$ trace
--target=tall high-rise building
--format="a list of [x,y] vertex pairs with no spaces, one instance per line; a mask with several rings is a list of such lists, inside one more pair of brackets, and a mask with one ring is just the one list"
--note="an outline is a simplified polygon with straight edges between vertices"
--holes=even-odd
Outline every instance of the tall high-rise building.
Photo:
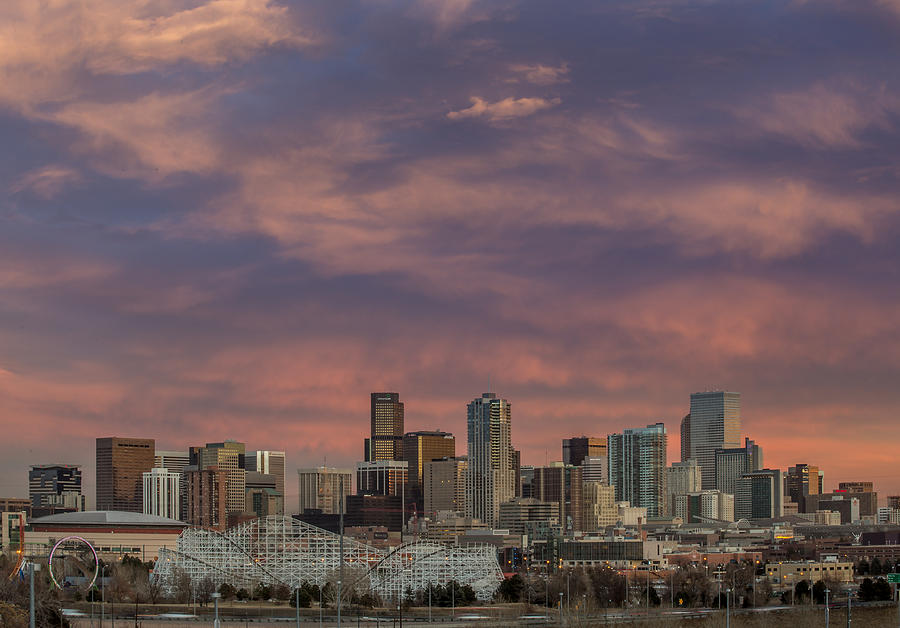
[[741,428],[740,403],[740,393],[734,392],[714,391],[693,393],[690,398],[690,445],[689,458],[696,458],[701,468],[702,482],[702,489],[716,489],[715,455],[716,449],[740,448]]
[[365,441],[365,461],[369,462],[387,460],[402,460],[402,443],[404,431],[404,405],[399,399],[399,394],[394,392],[376,392],[371,394],[371,437]]
[[187,482],[183,472],[190,466],[190,452],[186,450],[156,450],[154,458],[154,468],[163,468],[179,474],[180,478],[179,491],[179,511],[182,517],[186,519],[187,515]]
[[583,482],[583,467],[554,462],[551,466],[534,468],[534,478],[532,484],[532,497],[542,502],[553,503],[557,505],[558,513],[558,520],[565,530],[580,530],[583,522],[582,510],[583,504],[582,486]]
[[441,511],[465,512],[465,501],[466,471],[468,464],[467,457],[463,456],[432,461],[425,463],[424,468],[423,483],[424,513],[433,517]]
[[762,469],[744,474],[737,482],[734,503],[735,519],[762,519],[775,518],[783,516],[782,479],[780,469]]
[[308,509],[319,509],[324,514],[339,514],[342,501],[352,492],[352,471],[348,469],[333,468],[322,466],[322,467],[298,469],[299,487],[299,505],[300,513]]
[[494,393],[486,393],[467,404],[468,468],[466,487],[466,515],[480,519],[489,526],[497,526],[500,504],[513,498],[516,492],[516,476],[511,438],[511,404],[505,399],[500,398]]
[[181,518],[180,504],[181,484],[181,473],[158,467],[155,467],[143,474],[143,513],[165,517],[177,520]]
[[762,448],[753,441],[745,437],[744,446],[739,448],[717,449],[715,466],[716,472],[716,489],[728,494],[735,494],[737,480],[745,473],[758,470],[764,467],[763,461]]
[[683,417],[680,426],[680,445],[681,461],[685,462],[691,458],[690,431],[690,421],[691,417],[689,413]]
[[620,434],[610,434],[608,438],[608,448],[610,483],[616,487],[616,501],[629,501],[632,506],[647,508],[648,516],[655,517],[665,515],[668,509],[666,502],[666,455],[667,437],[664,423],[656,423],[645,428],[627,429]]
[[204,447],[197,449],[198,466],[200,470],[214,467],[226,473],[226,508],[228,514],[241,513],[245,511],[246,499],[245,444],[234,440],[227,440],[219,443],[207,443]]
[[187,522],[194,526],[223,531],[227,528],[227,472],[213,466],[202,469],[191,467],[185,470],[184,475],[187,481],[187,494],[188,512],[185,518]]
[[562,440],[562,463],[570,465],[582,465],[585,458],[590,457],[607,457],[607,439],[582,436]]
[[274,476],[276,483],[275,489],[284,497],[285,491],[285,451],[258,450],[249,452],[245,456],[245,469],[249,472],[255,472]]
[[789,498],[798,505],[799,512],[806,513],[815,512],[818,503],[819,489],[819,475],[817,466],[801,463],[788,468],[784,481],[784,496]]
[[58,509],[76,511],[84,511],[84,497],[82,493],[82,473],[79,465],[50,464],[52,465],[34,465],[29,468],[29,493],[32,509],[46,509],[50,511]]
[[109,437],[96,439],[96,510],[124,511],[141,513],[143,509],[143,473],[153,468],[154,464],[155,443],[154,439],[145,439]]
[[685,461],[673,463],[667,470],[666,488],[667,498],[666,502],[670,513],[677,514],[674,509],[674,498],[677,496],[701,491],[702,482],[700,468],[696,460],[692,459]]
[[615,487],[602,482],[592,481],[584,481],[583,486],[582,529],[587,532],[591,532],[615,525],[618,517],[618,509],[615,498]]
[[408,464],[409,480],[407,494],[407,499],[416,505],[417,511],[422,512],[424,505],[424,491],[422,486],[425,464],[432,461],[455,457],[455,439],[452,434],[440,431],[417,431],[404,434],[402,444],[402,457]]

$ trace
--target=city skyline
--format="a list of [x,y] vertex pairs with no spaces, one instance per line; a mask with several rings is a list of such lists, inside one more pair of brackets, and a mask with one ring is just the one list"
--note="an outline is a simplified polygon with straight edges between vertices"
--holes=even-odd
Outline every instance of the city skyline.
[[92,484],[91,439],[104,434],[153,437],[168,449],[232,438],[288,453],[289,466],[352,465],[359,459],[372,390],[400,390],[409,427],[464,434],[464,402],[489,386],[517,404],[513,437],[525,464],[557,458],[556,431],[602,435],[663,420],[670,436],[668,460],[678,460],[676,431],[689,392],[717,386],[743,392],[743,431],[766,447],[766,465],[784,469],[800,460],[828,461],[826,482],[872,478],[884,492],[899,493],[898,454],[885,445],[896,434],[900,364],[900,200],[900,89],[896,82],[898,4],[878,0],[752,3],[628,0],[531,3],[520,0],[422,0],[337,3],[193,0],[35,3],[7,0],[0,29],[9,54],[0,56],[0,132],[6,140],[0,172],[0,415],[16,432],[0,463],[0,495],[23,495],[27,465],[52,461],[79,463]]
[[[305,469],[303,464],[298,462],[296,467],[286,463],[290,456],[285,457],[283,452],[277,452],[269,450],[248,451],[248,461],[245,465],[251,468],[255,468],[257,457],[261,454],[271,454],[280,456],[280,464],[284,468],[285,484],[286,490],[278,492],[284,496],[284,507],[286,511],[293,510],[299,512],[299,494],[289,487],[296,486],[295,482],[290,481],[290,473]],[[160,448],[155,450],[156,464],[161,464],[161,457],[171,457],[188,456],[193,449],[199,457],[202,450],[212,445],[219,447],[226,445],[233,445],[242,449],[253,444],[239,441],[235,439],[226,439],[221,443],[206,443],[206,447],[195,445],[187,445],[183,450],[169,450]],[[565,432],[558,432],[558,442],[562,444],[562,456],[546,458],[545,462],[525,460],[520,463],[524,466],[539,467],[547,463],[561,463],[566,451],[567,444],[579,440],[584,440],[602,442],[605,449],[606,436],[593,436],[577,435],[572,434],[564,436]],[[823,491],[829,487],[834,490],[850,485],[872,483],[872,479],[878,476],[872,474],[866,475],[864,480],[835,475],[831,473],[826,473]],[[82,493],[87,501],[88,510],[94,508],[95,484],[91,480],[96,477],[90,464],[78,465],[61,465],[80,468],[84,467],[88,470],[83,485]],[[680,443],[669,437],[663,437],[667,441],[666,452],[668,459],[666,467],[670,468],[679,461],[670,457],[673,451],[681,452]],[[438,430],[409,429],[405,435],[414,436],[427,435],[455,438],[455,434]],[[745,445],[738,451],[749,452],[748,447],[752,447],[755,455],[761,456],[762,447],[747,437],[744,437]],[[877,491],[886,499],[888,494],[893,494],[886,483],[876,480],[874,484]],[[115,436],[117,437],[104,437],[96,439],[98,443],[109,439],[130,440],[138,439],[153,443],[153,438]],[[637,433],[648,430],[641,427],[634,426],[619,428],[627,433]],[[706,395],[721,393],[725,391],[702,391],[698,393],[690,393],[691,399],[699,394]],[[497,399],[497,393],[483,393],[481,400]],[[830,469],[830,463],[818,468],[824,473]],[[53,466],[51,463],[42,465],[29,465],[30,469],[43,466]],[[804,457],[796,451],[791,460]],[[397,396],[397,393],[373,393],[369,396],[389,394]],[[517,445],[514,435],[512,439],[512,448],[516,449]],[[781,465],[781,469],[787,469],[794,463]],[[662,424],[668,433],[669,429],[663,420],[657,424]],[[362,464],[363,460],[359,457],[354,464]],[[511,433],[515,435],[515,425],[513,421]],[[621,438],[621,434],[612,433],[607,436],[617,436]],[[660,490],[664,493],[668,492],[664,485]],[[5,495],[0,497],[20,497],[17,495]],[[341,465],[329,464],[330,469]],[[505,404],[510,403],[505,399],[500,400]],[[734,450],[721,450],[729,453]],[[471,413],[471,401],[468,405]],[[327,461],[327,452],[323,459]],[[347,469],[353,468],[352,463]],[[181,468],[181,462],[176,467]],[[729,393],[739,395],[741,393]],[[712,470],[716,471],[715,465]],[[481,399],[476,398],[476,402]]]

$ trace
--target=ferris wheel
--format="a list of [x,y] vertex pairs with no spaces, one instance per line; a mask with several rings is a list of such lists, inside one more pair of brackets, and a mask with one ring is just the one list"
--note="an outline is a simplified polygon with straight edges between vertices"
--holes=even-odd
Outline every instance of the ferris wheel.
[[87,590],[91,589],[96,582],[99,572],[99,558],[95,548],[85,539],[79,536],[68,536],[59,540],[51,550],[49,558],[49,571],[52,582],[59,589],[73,586]]

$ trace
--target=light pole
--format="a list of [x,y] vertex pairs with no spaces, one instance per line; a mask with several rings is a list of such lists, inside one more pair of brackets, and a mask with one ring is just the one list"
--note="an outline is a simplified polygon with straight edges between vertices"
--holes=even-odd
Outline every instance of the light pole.
[[726,588],[726,628],[730,628],[730,596],[731,590],[730,588]]
[[852,592],[848,589],[847,612],[847,628],[850,628],[851,624],[851,608],[852,604],[851,602],[852,596]]
[[830,591],[826,586],[825,593],[825,624],[826,628],[830,627],[829,626],[830,616],[829,599],[829,595]]
[[218,612],[219,602],[219,598],[221,598],[221,594],[217,592],[213,592],[211,596],[214,601],[215,613],[214,628],[220,628],[219,611]]
[[[340,532],[339,541],[339,575],[337,585],[337,624],[339,628],[341,624],[342,598],[342,584],[344,571],[343,567],[344,531],[344,511],[343,476],[339,477],[339,490],[341,498],[339,505],[339,528]],[[402,526],[401,528],[401,546],[402,544]]]
[[298,585],[295,591],[295,596],[296,618],[296,628],[300,628],[300,618],[299,607],[300,609],[299,599],[300,587]]
[[29,600],[29,624],[30,628],[35,628],[35,614],[34,591],[34,574],[36,567],[32,561],[28,563],[30,597]]
[[106,566],[104,562],[101,569],[101,607],[100,628],[104,627],[103,626],[103,622],[105,615],[105,578]]

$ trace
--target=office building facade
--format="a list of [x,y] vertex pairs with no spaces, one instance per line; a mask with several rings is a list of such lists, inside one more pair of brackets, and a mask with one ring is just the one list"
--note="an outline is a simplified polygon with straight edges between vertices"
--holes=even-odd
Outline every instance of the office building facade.
[[716,489],[715,466],[716,449],[740,448],[741,428],[741,404],[740,393],[721,391],[692,393],[690,399],[689,440],[689,457],[697,460],[701,468],[702,482],[702,489]]
[[667,468],[666,487],[667,498],[666,501],[670,513],[675,513],[674,509],[674,497],[680,495],[691,493],[695,493],[701,491],[702,483],[700,468],[696,460],[691,459],[681,462],[676,462]]
[[244,512],[246,503],[245,443],[227,439],[225,442],[207,443],[203,448],[198,448],[196,453],[199,469],[215,468],[226,473],[226,508],[228,514],[238,514]]
[[404,405],[399,399],[399,394],[392,392],[375,392],[370,395],[370,438],[365,440],[365,461],[370,462],[388,460],[402,460],[402,452],[404,428]]
[[182,515],[180,506],[181,484],[182,474],[163,468],[155,467],[143,474],[143,513],[179,520]]
[[529,522],[548,522],[552,525],[558,522],[558,504],[546,502],[531,498],[515,498],[500,505],[498,527],[507,530],[512,534],[525,534]]
[[707,490],[675,495],[673,499],[674,515],[681,518],[684,523],[697,523],[730,522],[735,521],[735,500],[734,495],[715,490]]
[[321,510],[323,514],[339,514],[340,508],[345,499],[352,491],[352,470],[323,466],[321,467],[298,469],[299,491],[299,508],[301,513],[309,509],[316,509]]
[[424,468],[423,484],[424,512],[427,516],[434,517],[440,511],[465,512],[465,498],[466,476],[468,464],[467,456],[456,458],[448,458],[425,463]]
[[559,463],[545,467],[535,467],[532,485],[532,497],[542,502],[557,504],[557,518],[561,526],[568,531],[580,530],[582,523],[582,499],[583,467]]
[[186,520],[190,525],[223,531],[227,528],[227,478],[228,472],[214,467],[199,469],[190,467],[183,473],[187,483],[187,497],[188,509]]
[[582,489],[582,529],[586,532],[601,530],[616,524],[618,515],[618,509],[615,497],[615,488],[603,482],[591,481],[584,481]]
[[782,473],[777,469],[762,469],[744,474],[736,483],[734,514],[736,519],[765,519],[781,517],[783,513]]
[[716,472],[716,490],[733,495],[736,489],[736,482],[743,474],[763,468],[762,448],[749,438],[745,438],[743,447],[716,450],[715,468]]
[[798,505],[799,512],[808,513],[816,511],[819,493],[819,470],[817,466],[801,463],[787,469],[784,480],[784,496]]
[[582,465],[585,458],[589,457],[607,457],[607,438],[601,438],[581,436],[562,440],[562,463],[569,465]]
[[424,493],[423,484],[424,468],[426,464],[432,461],[455,457],[455,437],[450,433],[439,431],[418,431],[404,434],[402,445],[402,459],[407,462],[409,476],[407,493],[410,503],[414,503],[418,512],[422,512],[424,508]]
[[493,528],[498,522],[500,504],[512,499],[516,492],[516,477],[511,440],[511,406],[508,400],[500,398],[494,393],[486,393],[467,404],[467,425],[468,461],[466,495],[466,516],[477,518]]
[[151,439],[108,437],[96,439],[96,508],[100,511],[120,511],[141,513],[143,509],[143,474],[154,467],[155,441]]
[[686,414],[683,418],[680,425],[680,458],[681,462],[685,462],[691,458],[690,437],[690,414]]
[[32,465],[29,470],[29,498],[31,502],[32,509],[43,509],[49,514],[55,511],[84,511],[84,497],[82,493],[82,473],[79,465],[49,464],[51,465]]
[[356,470],[357,495],[384,495],[402,497],[406,505],[410,503],[406,495],[406,488],[409,476],[408,465],[407,461],[381,460],[382,461],[358,462]]
[[183,518],[187,516],[187,483],[184,477],[184,472],[190,465],[190,452],[186,450],[156,450],[154,457],[154,468],[163,468],[179,474],[180,480],[179,510]]
[[666,502],[666,456],[667,436],[664,424],[658,423],[645,428],[627,429],[620,434],[611,434],[608,438],[608,448],[610,483],[615,486],[617,502],[628,501],[633,506],[646,508],[649,517],[657,517],[667,514],[668,508]]
[[245,470],[249,472],[254,472],[274,476],[276,483],[275,490],[283,496],[285,493],[285,468],[286,460],[284,451],[260,450],[248,452],[245,456]]
[[583,478],[585,482],[589,481],[609,483],[608,454],[601,456],[588,456],[582,462]]

